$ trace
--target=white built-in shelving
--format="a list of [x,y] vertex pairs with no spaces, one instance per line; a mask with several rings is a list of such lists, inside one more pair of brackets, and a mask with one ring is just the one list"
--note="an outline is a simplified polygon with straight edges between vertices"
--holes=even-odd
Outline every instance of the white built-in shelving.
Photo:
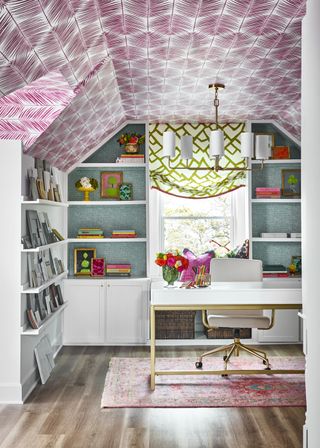
[[77,243],[81,244],[86,243],[117,243],[122,242],[126,243],[145,242],[147,241],[147,238],[96,238],[69,238],[68,241],[70,243]]
[[23,328],[21,335],[26,336],[37,336],[44,332],[44,331],[63,310],[67,307],[68,303],[69,302],[66,302],[61,305],[45,319],[39,327],[40,328],[34,329],[29,327],[27,328]]
[[110,200],[108,201],[70,201],[69,200],[68,205],[72,206],[73,205],[96,206],[104,206],[108,205],[112,206],[117,205],[117,206],[128,205],[146,205],[147,201],[145,200],[136,200],[124,201],[120,200],[112,201],[114,200]]
[[27,200],[23,198],[22,197],[22,202],[21,200],[22,205],[30,206],[37,205],[42,205],[60,207],[68,207],[68,203],[64,202],[57,202],[49,200],[40,199],[34,200]]
[[260,199],[255,198],[251,199],[252,204],[253,203],[301,203],[301,199],[299,198],[289,198],[271,199]]
[[58,282],[67,276],[67,272],[64,272],[52,278],[40,286],[39,287],[35,287],[29,288],[31,287],[22,288],[22,291],[20,291],[24,294],[37,294],[41,292],[43,290],[47,288],[51,285],[57,282]]
[[146,163],[82,163],[77,167],[80,168],[128,168],[139,168],[146,167]]
[[267,238],[257,237],[253,237],[252,240],[252,242],[277,242],[294,243],[301,242],[301,238]]
[[[301,159],[268,159],[263,162],[264,165],[268,164],[272,165],[283,164],[299,164],[301,163]],[[257,164],[261,165],[261,161],[259,160],[252,160],[251,164]]]
[[50,249],[56,247],[61,246],[67,243],[69,241],[65,239],[66,240],[59,241],[45,245],[34,248],[23,249],[23,245],[21,251],[23,253],[29,253],[29,252],[33,253],[37,253],[41,251],[46,249]]

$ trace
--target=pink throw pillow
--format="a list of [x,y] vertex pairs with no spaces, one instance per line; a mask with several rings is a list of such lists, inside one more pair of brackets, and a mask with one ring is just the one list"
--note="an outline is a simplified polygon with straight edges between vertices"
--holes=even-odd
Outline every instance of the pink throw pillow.
[[184,282],[187,281],[191,281],[195,279],[195,270],[199,267],[203,265],[205,266],[206,273],[210,273],[210,265],[211,259],[215,257],[215,252],[212,250],[205,253],[197,257],[192,251],[188,249],[184,249],[182,253],[188,259],[189,263],[188,268],[181,273],[180,281]]

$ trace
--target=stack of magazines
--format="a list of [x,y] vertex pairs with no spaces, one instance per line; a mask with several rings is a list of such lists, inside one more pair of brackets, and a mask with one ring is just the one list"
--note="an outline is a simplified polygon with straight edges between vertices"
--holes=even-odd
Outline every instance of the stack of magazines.
[[82,239],[95,239],[104,238],[103,229],[99,228],[80,228],[78,231],[78,233],[77,238]]
[[110,276],[130,276],[131,274],[131,264],[121,264],[117,263],[119,264],[106,264],[106,274]]
[[130,163],[135,164],[144,163],[144,155],[142,154],[123,154],[117,159],[117,163]]
[[257,187],[256,190],[256,198],[259,199],[280,199],[281,195],[281,189],[278,187]]
[[263,277],[266,278],[284,278],[289,277],[289,274],[286,267],[282,265],[264,265],[263,268]]

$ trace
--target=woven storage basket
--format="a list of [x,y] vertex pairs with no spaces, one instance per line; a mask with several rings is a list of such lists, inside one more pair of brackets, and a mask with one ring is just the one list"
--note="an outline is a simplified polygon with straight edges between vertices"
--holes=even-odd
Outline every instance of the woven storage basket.
[[156,321],[156,339],[193,339],[195,335],[195,319],[196,311],[189,311],[156,311],[155,319]]
[[[205,332],[208,339],[233,339],[234,337],[234,332],[232,328],[221,327],[217,329],[210,329],[205,328]],[[241,328],[240,331],[240,339],[251,339],[252,335],[252,330],[249,328]]]

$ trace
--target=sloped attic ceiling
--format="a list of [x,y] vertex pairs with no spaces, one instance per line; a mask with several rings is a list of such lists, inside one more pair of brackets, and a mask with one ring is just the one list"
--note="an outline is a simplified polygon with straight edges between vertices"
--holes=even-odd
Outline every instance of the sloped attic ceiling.
[[[227,84],[220,96],[221,102],[220,113],[222,121],[240,121],[248,119],[275,119],[299,139],[300,131],[300,90],[301,20],[305,13],[305,0],[62,0],[1,0],[0,5],[0,96],[0,138],[15,138],[19,128],[26,152],[47,159],[62,169],[66,169],[103,141],[118,127],[127,120],[213,122],[212,93],[208,91],[208,84],[217,81]],[[29,89],[40,78],[48,83],[41,82],[42,95],[50,99],[39,112],[24,100],[27,92],[33,106],[41,99],[38,88]],[[68,85],[61,89],[66,95],[56,97],[50,93],[59,90],[64,80]],[[33,126],[29,126],[25,119],[32,114]],[[41,125],[36,126],[37,117]]]

